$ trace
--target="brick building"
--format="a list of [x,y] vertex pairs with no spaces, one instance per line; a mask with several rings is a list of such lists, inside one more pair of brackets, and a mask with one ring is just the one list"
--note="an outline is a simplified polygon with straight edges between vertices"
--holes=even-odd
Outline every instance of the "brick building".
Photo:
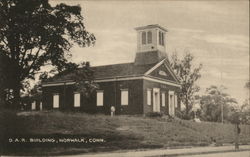
[[114,106],[116,110],[116,114],[145,114],[149,112],[162,112],[174,116],[175,110],[180,108],[180,103],[178,99],[178,95],[181,87],[179,81],[170,66],[166,52],[166,43],[165,39],[167,30],[159,25],[147,25],[149,26],[138,27],[134,29],[137,31],[137,50],[134,62],[130,63],[117,64],[91,67],[94,72],[95,82],[99,84],[99,89],[88,98],[85,97],[81,94],[74,91],[74,81],[64,77],[45,82],[42,85],[43,97],[42,95],[43,109],[63,109],[80,110],[93,113],[98,112],[109,114],[111,106]]

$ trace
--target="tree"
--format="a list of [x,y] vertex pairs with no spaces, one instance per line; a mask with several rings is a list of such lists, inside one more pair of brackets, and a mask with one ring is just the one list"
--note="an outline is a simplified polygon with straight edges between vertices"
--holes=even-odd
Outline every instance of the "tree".
[[248,81],[247,83],[246,81],[245,88],[249,90],[250,90],[250,81]]
[[94,43],[95,39],[94,35],[86,31],[81,14],[81,6],[69,6],[65,4],[59,4],[53,7],[48,2],[48,0],[0,0],[0,54],[10,60],[8,78],[11,83],[7,88],[13,90],[15,107],[18,107],[20,96],[20,91],[23,87],[23,84],[26,79],[34,79],[34,75],[39,71],[41,67],[50,64],[56,67],[57,71],[63,71],[68,64],[67,60],[71,55],[69,50],[73,45],[75,43],[82,47],[89,46]]
[[223,86],[219,87],[215,86],[210,86],[210,87],[206,89],[205,95],[201,96],[200,100],[201,106],[201,119],[205,120],[206,121],[221,122],[223,118],[226,121],[231,121],[231,118],[237,110],[237,101],[233,98],[232,98],[226,93],[224,91],[226,88]]
[[187,50],[183,59],[179,59],[177,54],[176,52],[172,55],[171,66],[179,79],[182,87],[180,97],[181,101],[185,104],[186,108],[186,113],[185,111],[186,118],[188,118],[193,105],[194,100],[194,96],[196,92],[198,92],[200,88],[194,83],[201,77],[200,71],[202,67],[202,64],[199,64],[198,68],[193,66],[194,63],[193,62],[194,56],[190,53]]
[[249,95],[250,87],[250,81],[248,81],[245,85],[245,89],[246,89],[248,94],[248,98],[245,99],[241,107],[240,111],[241,113],[242,123],[246,124],[250,124],[250,99]]

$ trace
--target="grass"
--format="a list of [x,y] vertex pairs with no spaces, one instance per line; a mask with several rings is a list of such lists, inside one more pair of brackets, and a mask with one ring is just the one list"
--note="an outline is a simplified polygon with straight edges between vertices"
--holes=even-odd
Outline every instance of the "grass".
[[[212,144],[216,140],[216,144],[233,143],[235,135],[234,132],[234,125],[229,124],[211,123],[207,122],[197,123],[190,121],[176,119],[170,120],[165,117],[159,118],[152,118],[140,116],[126,116],[124,115],[112,117],[99,114],[93,115],[83,113],[79,113],[51,111],[20,113],[16,113],[5,111],[0,113],[1,123],[0,129],[2,137],[0,136],[2,143],[2,154],[9,155],[48,155],[71,154],[76,154],[89,152],[106,151],[133,149],[164,148],[183,146],[204,146]],[[104,140],[104,142],[89,143],[62,143],[58,144],[44,143],[38,143],[34,144],[26,143],[9,143],[8,139],[15,137],[24,137],[28,139],[30,137],[37,137],[41,138],[45,137],[60,138],[68,138],[83,137],[87,139],[95,138]],[[250,125],[241,125],[240,143],[245,144],[250,143]]]

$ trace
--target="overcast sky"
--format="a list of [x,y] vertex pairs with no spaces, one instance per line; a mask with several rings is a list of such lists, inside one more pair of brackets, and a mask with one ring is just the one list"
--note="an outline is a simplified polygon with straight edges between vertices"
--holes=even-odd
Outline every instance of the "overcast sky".
[[211,85],[223,85],[227,87],[227,92],[241,103],[244,99],[248,97],[247,90],[243,88],[248,79],[249,81],[249,1],[225,1],[227,0],[219,1],[130,1],[126,0],[120,1],[82,1],[78,0],[70,1],[66,1],[52,0],[52,4],[63,2],[67,4],[74,5],[79,4],[82,8],[82,15],[85,17],[84,22],[87,30],[95,35],[97,39],[95,46],[88,48],[83,48],[75,47],[71,50],[73,55],[72,61],[77,62],[86,61],[90,61],[92,65],[102,65],[120,63],[133,62],[136,51],[136,34],[135,27],[153,24],[158,24],[168,29],[166,40],[167,42],[167,53],[170,57],[173,51],[177,51],[181,58],[185,49],[189,50],[195,57],[195,64],[203,63],[202,76],[198,83],[203,91]]

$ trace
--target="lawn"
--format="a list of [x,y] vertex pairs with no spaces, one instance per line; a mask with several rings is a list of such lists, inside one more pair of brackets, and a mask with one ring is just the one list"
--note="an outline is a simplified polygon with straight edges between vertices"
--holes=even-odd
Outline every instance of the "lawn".
[[[64,112],[54,111],[30,112],[22,112],[16,113],[5,111],[0,113],[1,123],[0,129],[1,133],[1,153],[6,155],[48,155],[71,154],[76,154],[90,152],[111,151],[133,149],[146,149],[190,146],[206,146],[214,143],[219,144],[224,144],[233,143],[235,135],[234,132],[234,125],[229,124],[211,123],[207,122],[197,123],[190,121],[175,119],[168,119],[167,117],[157,118],[152,118],[140,116],[129,116],[123,115],[112,117],[105,115],[98,114],[94,115],[83,113]],[[240,140],[241,144],[250,144],[250,126],[242,125],[241,128]],[[84,142],[66,142],[60,141],[59,143],[53,142],[37,142],[31,143],[29,138],[42,139],[54,139],[57,141],[60,139],[84,139]],[[20,141],[10,142],[10,139],[14,140],[17,139]],[[25,139],[25,141],[21,141],[21,139]]]

